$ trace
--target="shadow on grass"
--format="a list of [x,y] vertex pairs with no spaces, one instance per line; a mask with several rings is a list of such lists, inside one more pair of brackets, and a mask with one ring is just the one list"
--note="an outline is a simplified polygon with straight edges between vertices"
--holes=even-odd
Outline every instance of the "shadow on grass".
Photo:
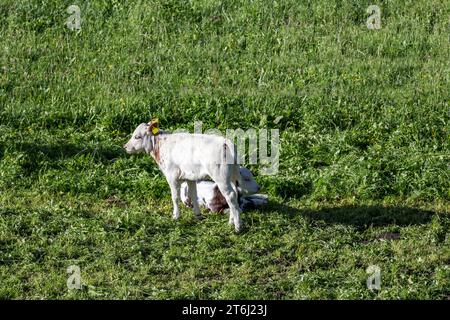
[[388,206],[373,205],[367,206],[366,205],[334,207],[317,209],[298,209],[282,204],[272,203],[262,211],[271,211],[276,210],[290,220],[296,219],[299,215],[306,218],[311,221],[322,221],[328,224],[341,224],[350,225],[359,229],[365,229],[370,226],[376,226],[395,225],[400,226],[419,225],[428,223],[437,212],[429,211],[406,207]]

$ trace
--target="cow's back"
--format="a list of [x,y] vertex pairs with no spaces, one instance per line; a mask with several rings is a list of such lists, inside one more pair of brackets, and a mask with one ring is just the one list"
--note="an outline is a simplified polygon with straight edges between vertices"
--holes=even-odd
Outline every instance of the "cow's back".
[[230,140],[220,136],[214,135],[199,134],[179,133],[175,133],[166,136],[164,143],[164,147],[170,154],[171,160],[181,165],[183,163],[192,163],[196,165],[225,164],[236,164],[237,162],[235,146]]

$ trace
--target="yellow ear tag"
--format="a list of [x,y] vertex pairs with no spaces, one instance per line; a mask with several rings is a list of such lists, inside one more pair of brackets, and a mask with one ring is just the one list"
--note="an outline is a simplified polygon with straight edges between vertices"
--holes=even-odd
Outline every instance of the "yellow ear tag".
[[158,122],[159,124],[159,119],[157,118],[153,119],[152,119],[149,124],[149,129],[152,133],[153,135],[157,135],[159,133]]

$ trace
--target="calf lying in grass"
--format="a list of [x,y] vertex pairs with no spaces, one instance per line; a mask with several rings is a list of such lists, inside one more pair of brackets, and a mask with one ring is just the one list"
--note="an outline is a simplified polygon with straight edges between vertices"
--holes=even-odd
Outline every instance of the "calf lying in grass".
[[[204,180],[210,178],[217,184],[217,188],[223,196],[230,209],[229,223],[234,225],[236,232],[240,232],[241,228],[240,210],[238,202],[237,181],[239,177],[239,168],[236,149],[232,142],[222,137],[213,135],[180,133],[170,133],[158,130],[157,119],[149,123],[142,123],[135,129],[131,138],[124,146],[127,153],[132,154],[144,152],[152,156],[165,176],[170,187],[173,205],[173,219],[179,219],[179,208],[178,203],[180,196],[180,187],[183,180],[187,183],[189,190],[189,197],[197,200],[197,188],[196,181]],[[193,201],[193,210],[197,218],[201,218],[198,202]]]
[[[237,182],[238,188],[238,201],[240,209],[244,210],[257,207],[262,205],[267,204],[267,196],[263,195],[259,195],[255,194],[260,190],[260,187],[255,180],[251,171],[241,166],[239,172],[240,174]],[[200,207],[203,207],[213,212],[222,212],[229,208],[225,199],[221,193],[216,183],[212,181],[201,181],[197,183],[197,201]],[[187,182],[182,182],[180,194],[182,202],[187,206],[193,208],[193,203],[189,195],[189,188]]]

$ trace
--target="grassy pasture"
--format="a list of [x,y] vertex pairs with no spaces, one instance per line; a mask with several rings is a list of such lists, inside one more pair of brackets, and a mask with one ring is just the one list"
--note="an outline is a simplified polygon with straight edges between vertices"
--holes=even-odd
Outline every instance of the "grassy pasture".
[[[186,1],[164,0],[137,1],[99,0],[0,0],[0,299],[166,299],[170,298],[239,299],[448,299],[450,295],[450,0],[381,1],[351,0],[293,1],[196,0]],[[235,235],[225,216],[203,212],[207,219],[196,223],[190,210],[183,208],[180,221],[172,221],[169,187],[150,157],[125,155],[121,147],[136,125],[157,115],[164,129],[192,128],[195,121],[203,121],[203,128],[279,129],[281,141],[280,169],[277,175],[260,175],[257,165],[249,166],[271,201],[266,209],[245,212],[242,216],[246,226],[243,234]],[[74,4],[80,6],[82,23],[80,31],[71,31],[66,25],[68,6]],[[368,5],[380,5],[382,29],[370,31],[366,26]],[[67,269],[71,265],[80,266],[82,290],[67,290]],[[381,290],[367,290],[368,266],[377,265],[381,271]]]

